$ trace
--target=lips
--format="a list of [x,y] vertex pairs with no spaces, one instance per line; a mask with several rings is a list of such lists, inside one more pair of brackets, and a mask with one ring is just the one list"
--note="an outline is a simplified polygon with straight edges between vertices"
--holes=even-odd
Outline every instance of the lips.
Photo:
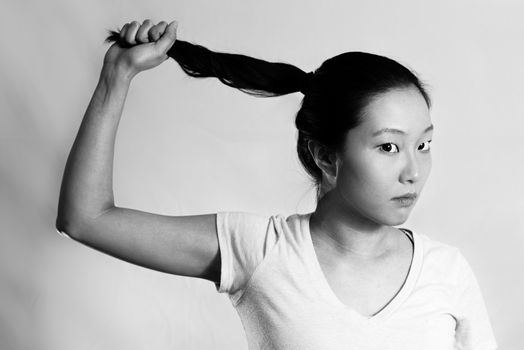
[[407,193],[401,196],[392,198],[392,200],[396,202],[399,205],[403,207],[411,207],[415,202],[417,195],[416,193]]
[[392,199],[399,200],[403,200],[401,199],[408,200],[412,200],[416,199],[417,195],[416,193],[406,193],[401,196],[392,198]]

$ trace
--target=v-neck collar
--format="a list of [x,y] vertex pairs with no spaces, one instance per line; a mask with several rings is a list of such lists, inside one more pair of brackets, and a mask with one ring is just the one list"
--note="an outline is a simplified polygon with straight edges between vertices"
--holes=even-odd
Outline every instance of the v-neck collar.
[[371,323],[378,322],[387,318],[408,298],[414,287],[422,265],[422,254],[423,250],[422,243],[417,234],[408,230],[412,234],[413,242],[413,255],[409,270],[403,285],[390,302],[373,316],[365,316],[343,303],[334,292],[328,282],[320,265],[314,246],[311,235],[310,226],[310,218],[313,213],[301,214],[301,220],[302,230],[305,234],[305,239],[308,251],[312,259],[314,271],[311,272],[316,274],[321,284],[320,288],[324,290],[326,294],[334,304],[354,314],[356,318],[364,322]]

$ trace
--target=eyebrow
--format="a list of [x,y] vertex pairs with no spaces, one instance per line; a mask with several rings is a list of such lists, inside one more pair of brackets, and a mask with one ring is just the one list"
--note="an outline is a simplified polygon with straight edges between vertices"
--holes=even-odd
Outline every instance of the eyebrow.
[[[372,136],[375,137],[383,133],[389,132],[390,133],[405,135],[406,133],[406,132],[399,129],[389,128],[383,128],[373,133]],[[423,134],[433,130],[434,127],[433,124],[432,124],[423,131]]]

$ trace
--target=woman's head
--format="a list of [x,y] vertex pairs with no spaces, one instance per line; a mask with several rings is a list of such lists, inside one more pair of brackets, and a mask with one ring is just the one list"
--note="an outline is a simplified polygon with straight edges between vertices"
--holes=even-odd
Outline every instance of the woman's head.
[[322,145],[331,151],[341,153],[346,145],[346,135],[348,131],[359,126],[365,119],[365,113],[366,109],[374,99],[393,90],[412,88],[418,91],[429,109],[431,100],[418,78],[409,70],[395,61],[382,56],[361,52],[346,52],[325,61],[315,72],[309,84],[300,109],[297,114],[295,123],[298,131],[297,151],[301,162],[319,189],[319,197],[323,194],[322,181],[322,171],[315,162],[308,143],[313,141]]
[[[317,188],[317,200],[332,190],[348,205],[354,205],[369,216],[379,214],[385,217],[377,218],[389,223],[399,221],[400,217],[392,217],[390,197],[403,195],[407,192],[420,192],[429,172],[431,159],[426,149],[430,133],[422,133],[431,123],[429,116],[430,99],[419,79],[408,69],[397,62],[382,56],[361,52],[347,52],[328,59],[315,72],[307,73],[289,63],[269,62],[244,55],[215,52],[204,47],[177,39],[167,54],[178,62],[184,72],[193,77],[215,77],[228,86],[234,87],[246,93],[261,97],[277,96],[300,91],[305,95],[295,121],[298,132],[297,149],[299,159]],[[385,132],[378,136],[372,136],[375,131],[384,128],[402,130],[405,134],[397,132]],[[117,32],[111,30],[106,42],[117,41],[119,36]]]
[[[326,60],[315,72],[307,88],[301,107],[296,116],[298,135],[297,149],[300,161],[313,179],[317,188],[317,200],[333,189],[342,203],[379,222],[395,225],[405,221],[411,207],[400,207],[399,202],[390,199],[409,192],[420,193],[431,168],[431,158],[428,148],[432,130],[426,130],[431,124],[429,113],[430,99],[421,82],[409,69],[386,57],[360,52],[348,52]],[[392,130],[378,134],[381,129]]]
[[340,149],[333,151],[315,141],[310,141],[308,149],[316,165],[321,171],[321,190],[343,207],[375,222],[391,226],[401,224],[406,220],[413,205],[406,206],[394,198],[410,193],[419,196],[431,169],[431,155],[429,148],[433,130],[426,101],[415,87],[406,87],[391,89],[372,98],[361,111],[362,119],[358,125],[348,130],[345,134]]

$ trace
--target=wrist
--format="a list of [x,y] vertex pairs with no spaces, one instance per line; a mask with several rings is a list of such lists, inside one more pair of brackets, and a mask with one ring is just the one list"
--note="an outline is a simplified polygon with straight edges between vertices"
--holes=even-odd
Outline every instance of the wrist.
[[123,65],[108,64],[104,64],[101,71],[101,78],[105,78],[103,79],[114,82],[125,83],[129,84],[134,77],[137,73],[130,69],[123,66]]

